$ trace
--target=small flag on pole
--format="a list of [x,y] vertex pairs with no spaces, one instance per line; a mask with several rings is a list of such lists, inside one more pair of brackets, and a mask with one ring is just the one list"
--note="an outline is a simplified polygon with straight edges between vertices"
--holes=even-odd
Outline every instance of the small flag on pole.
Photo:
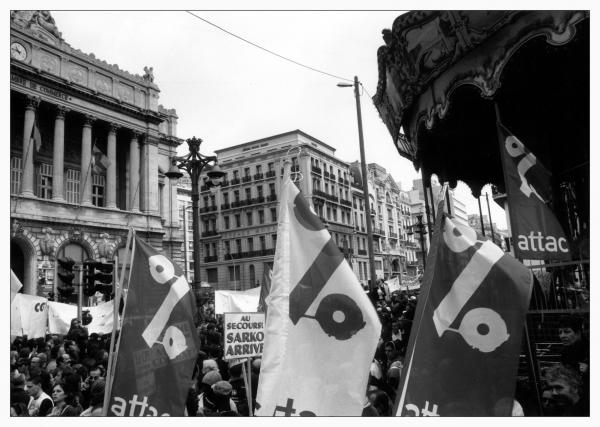
[[569,244],[562,227],[553,212],[547,204],[551,199],[551,192],[550,173],[539,161],[534,154],[527,149],[524,144],[505,128],[502,124],[498,123],[498,130],[508,203],[511,231],[514,244],[515,257],[523,259],[571,260],[571,252]]
[[[532,272],[519,262],[470,228],[456,223],[445,215],[438,216],[407,350],[407,356],[398,391],[395,409],[396,415],[409,416],[511,416],[522,334],[532,286]],[[438,212],[442,213],[444,200]]]
[[35,152],[39,152],[40,149],[42,144],[42,139],[38,124],[37,115],[35,115],[30,138],[33,142],[35,147]]
[[370,366],[380,334],[381,325],[376,312],[338,247],[320,220],[310,209],[304,197],[288,177],[282,185],[277,243],[271,289],[267,298],[268,314],[266,322],[265,342],[257,395],[256,416],[360,416],[363,408]]
[[92,159],[91,157],[93,172],[96,174],[101,174],[105,173],[107,169],[110,164],[108,157],[97,147],[96,143],[94,143],[92,149]]
[[183,416],[189,385],[200,346],[194,323],[195,301],[182,269],[136,236],[134,252],[120,336],[112,389],[109,396],[107,412],[108,416]]

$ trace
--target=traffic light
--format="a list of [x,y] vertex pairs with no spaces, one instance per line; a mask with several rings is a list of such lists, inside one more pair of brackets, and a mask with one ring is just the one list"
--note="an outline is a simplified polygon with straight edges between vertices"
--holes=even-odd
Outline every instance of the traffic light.
[[60,282],[57,287],[61,299],[65,299],[71,296],[74,292],[73,281],[75,278],[75,274],[73,271],[75,263],[74,259],[68,258],[57,258],[58,263],[61,271],[57,271],[57,275],[60,280]]
[[92,261],[94,260],[84,262],[86,270],[84,277],[84,291],[87,296],[91,296],[98,292],[104,294],[107,300],[108,300],[113,291],[113,271],[114,267],[112,263],[105,263],[98,261]]

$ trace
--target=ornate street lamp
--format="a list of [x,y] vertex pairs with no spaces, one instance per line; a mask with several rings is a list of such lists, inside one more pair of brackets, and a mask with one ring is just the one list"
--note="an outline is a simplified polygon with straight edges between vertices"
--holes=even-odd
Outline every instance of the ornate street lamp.
[[199,179],[202,172],[205,167],[210,167],[207,173],[208,178],[206,184],[209,188],[220,186],[225,174],[218,166],[216,156],[205,156],[200,153],[200,146],[203,140],[199,138],[193,137],[187,140],[189,149],[189,153],[183,156],[173,157],[170,159],[171,163],[169,170],[165,175],[171,179],[180,179],[183,175],[180,169],[185,170],[190,176],[192,187],[191,193],[192,205],[193,242],[194,252],[193,256],[194,262],[194,279],[192,287],[196,296],[200,288],[200,238],[199,215]]

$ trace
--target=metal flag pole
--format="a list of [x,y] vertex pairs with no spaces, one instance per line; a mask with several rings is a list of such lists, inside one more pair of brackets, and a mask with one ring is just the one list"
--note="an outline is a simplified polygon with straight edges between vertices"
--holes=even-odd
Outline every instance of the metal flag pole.
[[480,222],[482,234],[485,238],[485,232],[483,219],[482,212],[480,196],[476,199],[478,199],[478,203],[480,219]]
[[[118,286],[115,292],[113,311],[113,327],[111,335],[110,348],[105,386],[105,392],[102,410],[102,416],[107,416],[108,410],[108,406],[113,384],[116,365],[116,359],[120,344],[121,332],[115,344],[115,339],[117,328],[121,331],[118,319],[118,310],[123,292],[123,285],[126,267],[128,260],[130,265],[127,284],[129,285],[132,269],[131,267],[133,260],[135,249],[135,231],[130,226],[128,233],[127,242],[125,248],[125,259],[123,259],[122,269]],[[126,300],[125,298],[123,314],[125,311]]]
[[[543,408],[536,366],[536,362],[534,361],[535,355],[533,350],[528,327],[527,316],[526,314],[524,328],[526,343],[526,354],[531,376],[530,380],[533,382],[533,387],[535,391],[538,408],[540,415],[543,415]],[[498,103],[494,100],[494,106],[496,118],[496,123],[498,139],[500,146],[502,146],[500,129],[501,119]],[[504,179],[506,188],[506,173],[503,154],[499,151]],[[510,204],[509,206],[508,225],[512,235],[512,231],[511,216],[515,213],[511,213]],[[514,251],[515,239],[512,239],[513,250],[513,254],[517,254],[515,249]],[[534,291],[532,283],[532,294]],[[518,259],[521,263],[522,263],[522,259]],[[504,203],[508,204],[508,200]],[[533,272],[531,272],[531,273],[533,277]]]
[[491,231],[492,241],[495,241],[495,235],[492,222],[490,206],[489,201],[489,197],[487,191],[486,193],[486,200],[487,204],[488,212],[490,227]]

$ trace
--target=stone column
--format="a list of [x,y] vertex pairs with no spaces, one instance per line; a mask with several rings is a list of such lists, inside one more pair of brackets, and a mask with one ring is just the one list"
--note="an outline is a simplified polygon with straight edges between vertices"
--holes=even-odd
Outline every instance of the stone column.
[[23,171],[21,181],[21,189],[20,194],[23,196],[34,196],[34,161],[33,163],[34,152],[36,148],[34,142],[31,137],[33,126],[34,126],[36,110],[40,102],[40,97],[27,96],[24,123],[22,154],[22,163]]
[[106,175],[106,207],[109,208],[116,209],[116,171],[117,167],[116,148],[116,132],[120,126],[115,123],[111,123],[107,139],[107,149],[108,165]]
[[82,131],[81,156],[81,175],[80,182],[82,186],[80,191],[81,195],[80,205],[85,206],[92,206],[91,192],[92,188],[91,158],[92,152],[92,124],[96,119],[90,115],[85,115],[84,123]]
[[139,187],[140,177],[140,155],[138,138],[140,133],[136,131],[132,131],[132,137],[130,143],[129,166],[129,198],[130,196],[129,210],[133,212],[139,212],[139,195],[140,191]]
[[65,116],[69,110],[63,106],[57,106],[55,121],[53,149],[53,173],[52,188],[53,200],[61,202],[64,201],[64,138]]
[[145,168],[146,173],[145,198],[146,202],[145,206],[146,212],[155,215],[159,213],[159,195],[158,172],[158,142],[154,140],[148,140],[144,148],[146,152],[145,160],[147,165]]

